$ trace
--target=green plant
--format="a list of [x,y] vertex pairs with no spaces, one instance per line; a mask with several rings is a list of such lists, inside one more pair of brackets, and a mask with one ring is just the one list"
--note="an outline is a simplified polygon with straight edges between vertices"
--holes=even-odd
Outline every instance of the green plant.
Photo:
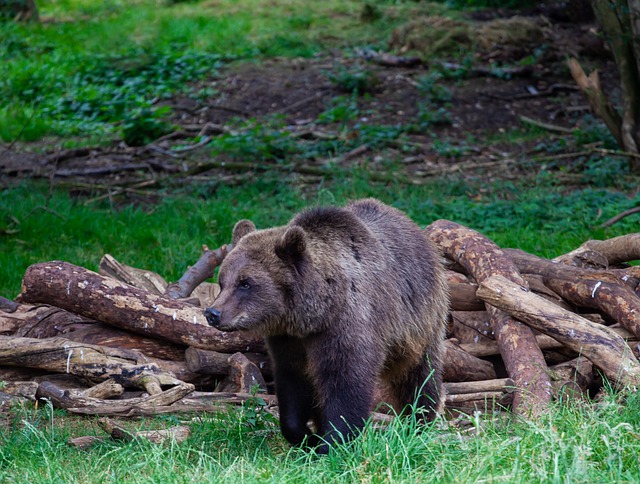
[[351,96],[338,96],[330,100],[328,108],[324,112],[320,113],[317,119],[318,123],[322,124],[343,123],[357,119],[360,114],[360,110],[358,106],[357,97],[353,95]]
[[347,66],[338,65],[331,71],[325,73],[330,82],[339,90],[345,93],[360,95],[373,92],[380,86],[380,80],[376,74],[359,64]]
[[124,118],[122,127],[123,139],[126,144],[130,146],[142,146],[149,143],[170,132],[171,126],[165,119],[170,112],[170,108],[166,107],[155,109],[148,107],[143,107],[135,110]]

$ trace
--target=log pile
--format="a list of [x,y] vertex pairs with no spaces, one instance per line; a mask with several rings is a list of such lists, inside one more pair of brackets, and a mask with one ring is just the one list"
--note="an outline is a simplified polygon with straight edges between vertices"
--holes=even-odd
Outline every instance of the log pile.
[[[277,415],[271,366],[262,339],[245,334],[221,332],[207,325],[202,310],[213,302],[219,288],[208,281],[231,247],[224,246],[214,252],[205,247],[203,255],[177,283],[169,284],[156,273],[127,266],[105,254],[98,273],[59,260],[29,266],[23,278],[22,291],[15,302],[0,298],[0,383],[0,405],[43,398],[73,413],[107,416],[124,416],[218,410],[224,404],[245,402],[258,392],[266,408]],[[424,231],[446,258],[451,299],[451,307],[445,365],[446,409],[450,412],[510,410],[530,418],[543,413],[553,399],[595,397],[607,381],[616,388],[640,386],[638,355],[640,331],[640,267],[626,264],[640,258],[640,234],[632,234],[603,241],[589,241],[573,251],[550,261],[518,250],[502,249],[477,231],[446,220],[435,221]]]

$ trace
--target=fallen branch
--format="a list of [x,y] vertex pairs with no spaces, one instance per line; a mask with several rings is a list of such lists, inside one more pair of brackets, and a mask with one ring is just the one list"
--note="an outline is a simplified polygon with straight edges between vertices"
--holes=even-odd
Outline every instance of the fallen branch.
[[574,313],[565,310],[530,292],[525,288],[499,275],[482,280],[477,295],[488,303],[501,309],[532,327],[552,337],[577,352],[588,358],[606,374],[608,378],[622,386],[640,386],[640,365],[632,354],[624,340],[606,326],[597,325]]
[[209,326],[206,322],[202,309],[173,299],[155,295],[127,285],[114,279],[102,276],[86,269],[64,262],[51,262],[32,265],[26,271],[23,280],[21,300],[25,302],[42,302],[57,306],[80,315],[140,334],[161,338],[175,343],[217,351],[229,352],[242,351],[264,351],[263,339],[257,338],[250,338],[238,333],[225,333]]
[[[514,412],[534,416],[543,413],[550,401],[550,380],[546,373],[547,366],[531,328],[514,319],[489,304],[487,310],[491,318],[495,338],[498,343],[505,366],[509,375],[514,381],[517,389],[514,395]],[[425,232],[447,257],[462,265],[474,278],[479,283],[495,274],[500,274],[520,285],[526,284],[517,269],[500,248],[476,231],[447,220],[439,220],[426,227]]]

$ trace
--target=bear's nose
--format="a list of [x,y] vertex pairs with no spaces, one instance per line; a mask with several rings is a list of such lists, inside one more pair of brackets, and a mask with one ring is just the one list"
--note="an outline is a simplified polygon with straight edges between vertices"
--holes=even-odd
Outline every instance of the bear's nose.
[[221,315],[220,311],[214,308],[215,307],[210,307],[205,310],[204,313],[205,316],[209,325],[215,327],[219,326],[220,324],[220,319]]

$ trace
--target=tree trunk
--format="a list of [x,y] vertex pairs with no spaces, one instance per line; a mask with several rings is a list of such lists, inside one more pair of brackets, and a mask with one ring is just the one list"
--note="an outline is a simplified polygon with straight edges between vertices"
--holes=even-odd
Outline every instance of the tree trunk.
[[[545,411],[550,401],[550,380],[546,373],[547,367],[542,353],[530,328],[488,304],[487,310],[491,318],[495,338],[498,343],[508,374],[514,381],[517,388],[513,403],[515,412],[535,416]],[[479,233],[456,223],[444,220],[439,220],[426,227],[425,232],[447,257],[462,265],[479,283],[495,274],[500,274],[520,285],[526,284],[517,269],[500,248]]]
[[565,310],[530,292],[526,289],[499,275],[483,280],[478,291],[478,297],[525,322],[530,326],[552,337],[587,358],[604,372],[610,380],[624,386],[640,386],[640,365],[631,352],[623,339],[607,327],[595,324],[576,314]]
[[0,365],[4,365],[42,369],[58,373],[66,373],[80,376],[99,381],[112,378],[125,385],[141,387],[150,393],[159,393],[161,385],[175,385],[180,383],[173,374],[165,373],[154,364],[140,364],[141,355],[134,352],[73,342],[63,338],[53,338],[41,339],[0,336]]
[[222,352],[251,351],[264,351],[264,341],[260,338],[250,338],[237,332],[225,333],[209,326],[206,322],[202,309],[184,303],[180,301],[158,296],[130,286],[111,278],[102,276],[86,269],[64,262],[57,261],[32,265],[27,270],[23,279],[21,301],[35,303],[47,303],[96,320],[143,335],[165,339],[174,343]]

